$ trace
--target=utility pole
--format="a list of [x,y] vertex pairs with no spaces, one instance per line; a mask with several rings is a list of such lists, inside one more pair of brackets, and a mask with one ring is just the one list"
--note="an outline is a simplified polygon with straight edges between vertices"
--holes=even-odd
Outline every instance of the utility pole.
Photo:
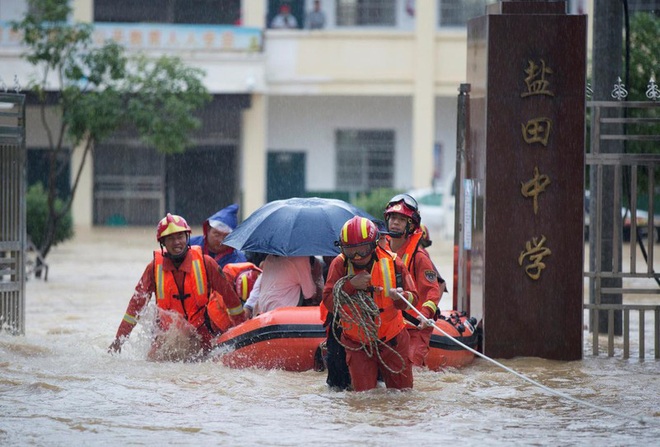
[[[611,92],[619,76],[623,79],[623,10],[622,2],[617,0],[600,0],[594,2],[592,66],[592,101],[612,101]],[[591,227],[589,233],[590,271],[594,271],[598,264],[605,271],[610,270],[616,252],[621,266],[621,247],[614,251],[613,229],[614,225],[613,219],[615,206],[620,208],[621,204],[614,203],[614,170],[612,166],[605,166],[603,170],[602,187],[602,204],[601,255],[600,259],[595,259],[595,243],[596,231]],[[590,185],[590,222],[596,222],[595,208],[596,190],[596,169],[591,169],[589,175]],[[600,153],[623,153],[623,141],[600,141]],[[622,278],[602,278],[600,288],[621,288]],[[622,304],[622,294],[603,294],[601,304]],[[600,331],[608,331],[607,311],[600,311],[598,317]],[[622,320],[620,311],[615,313],[614,333],[619,336],[622,332]],[[594,281],[590,281],[589,295],[591,304],[595,302]],[[620,112],[614,108],[606,108],[612,117]],[[621,237],[617,241],[621,245]]]

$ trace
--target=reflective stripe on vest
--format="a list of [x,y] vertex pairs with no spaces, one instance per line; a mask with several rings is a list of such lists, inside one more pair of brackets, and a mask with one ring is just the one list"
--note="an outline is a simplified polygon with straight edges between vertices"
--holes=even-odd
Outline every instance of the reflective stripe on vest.
[[207,291],[206,290],[206,277],[205,272],[200,264],[203,262],[203,258],[199,259],[194,259],[192,262],[192,268],[195,279],[195,283],[197,290],[197,295],[206,295]]

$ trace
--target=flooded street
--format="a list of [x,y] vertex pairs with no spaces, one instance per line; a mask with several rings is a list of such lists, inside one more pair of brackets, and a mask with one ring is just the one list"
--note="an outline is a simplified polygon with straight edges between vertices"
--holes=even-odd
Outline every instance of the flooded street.
[[[26,335],[17,337],[0,333],[0,446],[131,445],[191,445],[262,446],[343,445],[385,446],[403,442],[413,445],[593,445],[624,446],[656,442],[660,434],[660,363],[648,352],[645,360],[591,356],[590,334],[585,330],[584,360],[563,363],[527,357],[500,361],[508,367],[566,395],[618,413],[614,415],[555,396],[480,358],[467,368],[437,372],[415,369],[415,389],[411,392],[389,392],[382,388],[366,393],[332,392],[325,386],[325,373],[249,370],[234,370],[213,362],[188,364],[146,362],[148,342],[144,329],[139,324],[120,355],[111,356],[107,352],[136,283],[157,246],[153,228],[80,228],[75,239],[54,248],[50,256],[48,281],[30,279],[26,287],[27,298]],[[432,257],[447,280],[451,277],[451,244],[434,241]],[[441,306],[448,309],[452,300],[445,294]]]

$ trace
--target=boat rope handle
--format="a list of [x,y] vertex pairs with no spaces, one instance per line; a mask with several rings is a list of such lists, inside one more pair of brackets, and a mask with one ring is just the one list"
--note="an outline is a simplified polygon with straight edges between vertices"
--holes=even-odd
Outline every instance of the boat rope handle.
[[427,325],[435,328],[454,342],[467,350],[505,370],[553,395],[569,400],[575,403],[589,407],[602,412],[632,420],[644,425],[648,422],[642,417],[630,416],[624,413],[614,411],[604,407],[596,405],[590,402],[573,397],[567,394],[548,387],[518,372],[487,356],[468,346],[455,338],[436,325],[433,321],[425,317],[422,313],[406,300],[404,296],[394,289],[389,292],[396,295],[407,304],[410,309],[417,313],[421,321]]

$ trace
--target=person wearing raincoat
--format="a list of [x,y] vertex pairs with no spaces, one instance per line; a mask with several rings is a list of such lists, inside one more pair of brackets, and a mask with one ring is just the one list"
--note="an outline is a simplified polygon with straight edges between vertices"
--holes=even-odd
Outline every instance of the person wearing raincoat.
[[228,264],[246,262],[245,254],[238,250],[223,244],[225,237],[231,233],[237,226],[237,216],[239,204],[232,204],[220,210],[208,218],[203,224],[203,235],[192,236],[190,239],[190,245],[197,245],[201,247],[204,254],[214,258],[220,267],[223,268]]

